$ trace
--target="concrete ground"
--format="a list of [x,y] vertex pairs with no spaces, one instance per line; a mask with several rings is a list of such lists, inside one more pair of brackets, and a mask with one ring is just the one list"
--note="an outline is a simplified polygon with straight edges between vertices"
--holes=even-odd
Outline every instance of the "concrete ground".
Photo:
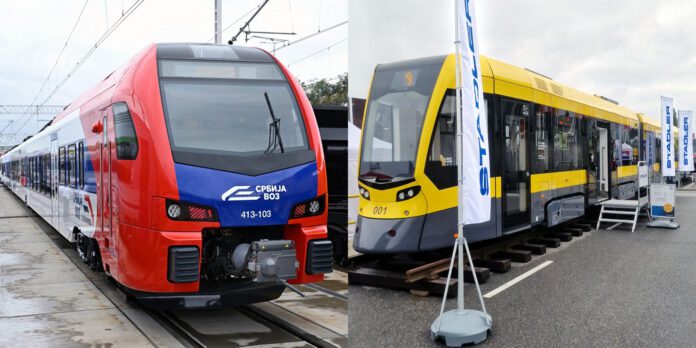
[[99,346],[104,347],[150,347],[154,344],[81,272],[39,226],[29,210],[11,196],[11,192],[0,184],[0,347],[46,346],[63,347]]
[[[584,347],[589,346],[634,347],[645,346],[684,347],[696,345],[696,191],[680,191],[677,195],[677,211],[680,228],[676,230],[650,229],[642,222],[634,233],[621,227],[614,230],[593,231],[557,249],[549,249],[546,255],[535,257],[527,264],[517,264],[506,274],[494,274],[481,290],[485,294],[548,260],[554,262],[527,278],[486,300],[486,306],[493,319],[492,334],[482,346],[548,347]],[[445,346],[431,341],[429,328],[439,311],[441,299],[434,297],[417,297],[406,292],[350,285],[349,326],[351,347],[416,347]],[[473,286],[466,284],[466,307],[479,309]],[[447,302],[448,308],[456,307],[456,300],[452,299]]]

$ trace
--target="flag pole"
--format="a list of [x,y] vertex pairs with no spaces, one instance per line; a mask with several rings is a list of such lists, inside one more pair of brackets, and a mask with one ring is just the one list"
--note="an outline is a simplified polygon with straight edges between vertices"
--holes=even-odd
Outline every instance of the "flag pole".
[[[463,136],[462,87],[463,79],[461,26],[460,11],[464,10],[459,3],[463,0],[455,0],[455,38],[456,86],[456,147],[458,183],[458,213],[457,232],[445,289],[439,315],[437,319],[431,324],[431,337],[435,340],[442,337],[448,346],[460,346],[464,344],[479,343],[486,339],[492,323],[492,319],[487,313],[469,249],[464,233],[465,218],[464,189],[465,175],[463,155]],[[482,311],[465,309],[464,284],[464,253],[465,249],[477,291]],[[457,257],[457,308],[448,312],[444,311],[453,269],[455,253]],[[466,0],[467,12],[470,4],[475,0]],[[468,39],[472,39],[470,35]]]

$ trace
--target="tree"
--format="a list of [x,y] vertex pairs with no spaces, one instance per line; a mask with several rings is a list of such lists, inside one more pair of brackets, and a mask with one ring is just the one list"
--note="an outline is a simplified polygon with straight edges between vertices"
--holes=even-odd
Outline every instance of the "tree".
[[347,106],[348,100],[347,92],[348,84],[348,77],[346,72],[338,77],[337,81],[332,83],[331,80],[323,79],[309,83],[301,82],[301,84],[305,91],[310,101],[313,106]]

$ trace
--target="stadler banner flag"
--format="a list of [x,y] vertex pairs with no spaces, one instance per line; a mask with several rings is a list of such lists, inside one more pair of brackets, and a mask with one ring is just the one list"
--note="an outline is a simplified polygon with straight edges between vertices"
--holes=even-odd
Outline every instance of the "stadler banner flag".
[[679,111],[679,146],[677,147],[679,151],[679,172],[690,172],[694,170],[693,157],[693,152],[692,123],[693,119],[692,115],[692,111]]
[[465,224],[480,223],[490,220],[491,194],[487,118],[486,110],[484,106],[483,91],[478,46],[475,1],[465,0],[457,0],[459,9],[457,21],[458,47],[461,58],[457,67],[457,79],[459,96],[457,101],[461,106],[461,118],[459,124],[461,131],[459,171],[465,182],[459,185],[460,203],[460,222]]
[[675,166],[674,142],[673,135],[673,99],[668,97],[661,97],[661,126],[662,130],[661,153],[662,161],[661,159],[662,177],[673,177],[676,175]]

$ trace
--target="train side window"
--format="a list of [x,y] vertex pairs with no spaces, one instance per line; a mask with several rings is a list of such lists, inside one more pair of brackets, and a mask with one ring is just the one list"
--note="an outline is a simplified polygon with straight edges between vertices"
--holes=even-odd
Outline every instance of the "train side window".
[[568,111],[557,109],[554,125],[554,159],[556,171],[564,171],[578,169],[580,166],[580,116]]
[[432,182],[440,189],[457,186],[457,180],[456,134],[456,98],[454,90],[448,90],[441,105],[431,139],[429,150],[425,167],[425,173]]
[[117,158],[121,160],[132,160],[136,159],[138,152],[138,147],[137,136],[134,127],[133,121],[126,103],[120,102],[113,104],[114,125],[117,154]]
[[79,142],[78,147],[78,166],[79,174],[78,187],[80,188],[84,188],[84,165],[85,167],[84,160],[84,146],[83,142]]
[[532,121],[534,126],[534,134],[535,146],[531,149],[535,152],[532,158],[532,167],[533,173],[543,173],[549,171],[549,159],[550,155],[549,151],[550,141],[548,122],[552,117],[552,108],[541,105],[536,105],[535,119]]
[[76,187],[76,145],[72,144],[68,146],[68,184],[72,187]]
[[65,147],[60,147],[59,150],[58,154],[59,160],[59,184],[64,185],[66,184],[65,176],[66,168],[66,154]]

